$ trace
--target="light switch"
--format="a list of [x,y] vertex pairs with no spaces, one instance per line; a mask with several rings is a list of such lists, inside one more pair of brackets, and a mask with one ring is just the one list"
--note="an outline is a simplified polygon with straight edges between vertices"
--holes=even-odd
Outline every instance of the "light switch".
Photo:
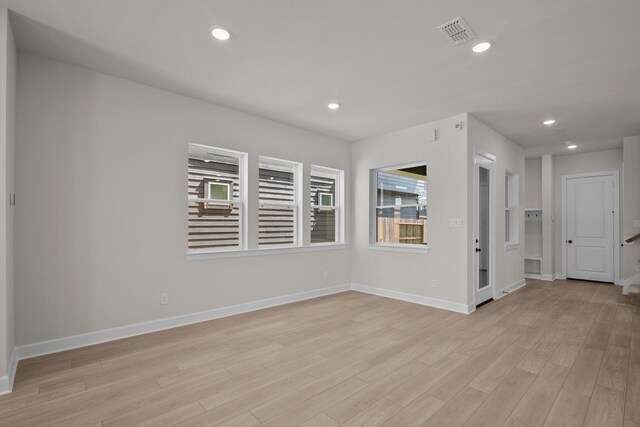
[[453,228],[461,228],[462,226],[462,218],[450,218],[450,227]]

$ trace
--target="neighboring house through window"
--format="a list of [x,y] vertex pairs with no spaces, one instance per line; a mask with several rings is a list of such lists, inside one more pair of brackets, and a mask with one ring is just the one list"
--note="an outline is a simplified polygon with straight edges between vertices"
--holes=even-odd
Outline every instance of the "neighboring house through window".
[[372,171],[372,183],[374,187],[375,194],[372,218],[376,226],[372,228],[371,243],[382,245],[400,245],[408,247],[419,247],[427,244],[427,167],[425,163],[417,163],[409,165],[382,168]]

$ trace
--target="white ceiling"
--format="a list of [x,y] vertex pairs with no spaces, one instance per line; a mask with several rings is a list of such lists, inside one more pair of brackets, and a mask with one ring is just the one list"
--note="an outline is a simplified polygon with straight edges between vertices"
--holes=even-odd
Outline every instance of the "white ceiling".
[[[0,0],[9,10],[20,49],[255,114],[350,141],[373,136],[469,111],[534,154],[564,150],[564,141],[573,140],[581,145],[579,151],[618,146],[622,137],[640,133],[640,0],[623,0],[270,0]],[[451,47],[435,27],[462,14],[480,39],[494,40],[494,47],[482,56],[471,53],[469,44]],[[208,31],[215,23],[230,27],[234,38],[225,44],[214,41]],[[329,111],[325,105],[334,99],[344,105],[339,111]],[[540,123],[549,116],[557,119],[557,125],[549,129]]]

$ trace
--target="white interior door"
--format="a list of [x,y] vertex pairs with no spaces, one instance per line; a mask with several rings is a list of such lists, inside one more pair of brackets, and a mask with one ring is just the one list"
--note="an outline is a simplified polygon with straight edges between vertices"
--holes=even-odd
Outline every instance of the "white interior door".
[[602,175],[589,177],[570,178],[566,179],[566,239],[567,261],[567,278],[607,282],[614,282],[614,181],[612,175]]
[[474,274],[475,304],[478,305],[492,298],[494,287],[493,254],[494,235],[493,212],[494,201],[493,188],[493,174],[495,161],[492,157],[477,154],[475,159],[474,178]]

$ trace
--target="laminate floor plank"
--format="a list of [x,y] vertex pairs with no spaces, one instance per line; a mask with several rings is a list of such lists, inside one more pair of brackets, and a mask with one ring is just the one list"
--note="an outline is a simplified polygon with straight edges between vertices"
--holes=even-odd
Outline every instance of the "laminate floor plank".
[[603,351],[597,350],[590,348],[583,348],[574,363],[566,381],[564,387],[568,389],[582,394],[586,396],[591,396],[600,368],[604,353]]
[[544,427],[567,426],[565,427],[582,426],[590,401],[590,397],[566,389],[562,389],[559,394],[555,402],[544,423]]
[[536,378],[533,384],[525,394],[511,414],[511,418],[521,422],[531,427],[535,427],[542,426],[556,399],[569,372],[569,369],[563,366],[552,363],[548,363]]
[[623,425],[624,417],[625,396],[623,392],[602,386],[598,384],[595,388],[594,392],[591,398],[584,425],[590,427],[620,427]]
[[535,379],[535,375],[526,371],[514,368],[504,380],[487,398],[470,417],[464,425],[468,427],[477,426],[488,426],[502,425],[508,418],[522,397],[527,391]]

